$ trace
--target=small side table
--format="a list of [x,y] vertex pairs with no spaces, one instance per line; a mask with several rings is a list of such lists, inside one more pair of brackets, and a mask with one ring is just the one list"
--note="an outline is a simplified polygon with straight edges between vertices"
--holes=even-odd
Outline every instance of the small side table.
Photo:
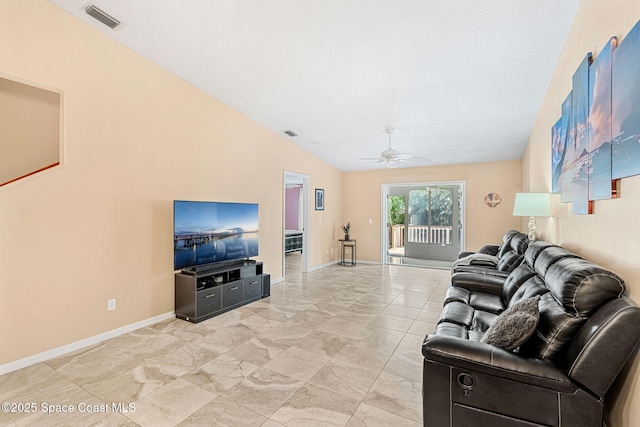
[[[341,243],[341,260],[340,265],[347,266],[356,266],[356,240],[350,240],[338,239]],[[346,261],[345,256],[349,251],[351,256],[351,261]]]

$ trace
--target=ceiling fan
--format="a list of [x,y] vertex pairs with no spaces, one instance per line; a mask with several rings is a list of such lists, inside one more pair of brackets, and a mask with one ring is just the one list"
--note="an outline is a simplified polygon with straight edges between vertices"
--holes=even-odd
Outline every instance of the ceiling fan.
[[379,163],[386,162],[386,166],[390,168],[397,167],[398,163],[415,159],[428,160],[430,159],[414,156],[408,153],[402,153],[396,150],[391,147],[391,135],[395,130],[391,127],[387,127],[385,131],[388,135],[388,148],[380,153],[380,157],[374,158],[360,158],[360,160],[375,161]]

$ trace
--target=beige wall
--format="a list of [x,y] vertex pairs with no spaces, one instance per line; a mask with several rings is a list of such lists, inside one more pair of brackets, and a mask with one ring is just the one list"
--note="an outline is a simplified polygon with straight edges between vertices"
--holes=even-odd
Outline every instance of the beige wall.
[[[620,199],[594,202],[594,214],[586,216],[571,215],[571,204],[561,203],[558,195],[552,198],[554,218],[539,221],[539,227],[545,240],[560,244],[620,274],[626,281],[630,295],[635,301],[640,302],[640,231],[637,218],[640,210],[640,176],[621,179]],[[617,36],[624,44],[624,37],[640,18],[640,3],[636,0],[582,0],[575,19],[532,132],[528,148],[523,159],[523,189],[534,191],[550,191],[550,129],[561,114],[561,104],[571,89],[572,75],[587,52],[593,52],[595,57],[611,36]],[[636,358],[627,368],[621,380],[616,384],[610,397],[615,403],[610,414],[609,426],[640,426],[640,363]]]
[[[381,262],[381,213],[381,186],[385,184],[420,183],[462,181],[466,182],[466,249],[475,250],[487,243],[501,244],[503,232],[511,228],[519,229],[521,225],[519,218],[511,216],[515,194],[520,190],[521,168],[520,161],[507,161],[438,167],[432,167],[401,169],[390,169],[371,171],[344,173],[344,219],[351,222],[351,236],[358,242],[357,253],[359,260]],[[498,193],[502,198],[502,204],[490,209],[484,202],[485,195],[492,192]],[[338,237],[342,234],[338,228]],[[372,218],[372,224],[367,222]]]
[[[331,239],[326,230],[340,223],[342,216],[341,172],[162,69],[43,0],[0,0],[0,73],[61,90],[64,100],[65,166],[0,188],[0,366],[41,352],[173,311],[172,203],[173,199],[257,202],[260,206],[260,260],[265,261],[265,270],[274,279],[282,278],[283,201],[284,169],[310,175],[311,186],[326,189],[326,210],[314,215],[310,230],[310,267],[336,260]],[[117,298],[117,310],[107,312],[107,299]]]

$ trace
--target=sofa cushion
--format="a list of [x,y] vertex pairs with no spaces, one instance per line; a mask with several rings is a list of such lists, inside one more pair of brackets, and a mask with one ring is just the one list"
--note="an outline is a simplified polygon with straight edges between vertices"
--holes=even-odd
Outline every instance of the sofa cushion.
[[540,298],[539,307],[540,316],[535,332],[528,341],[521,346],[519,352],[525,356],[539,358],[554,360],[560,355],[567,344],[572,340],[575,333],[587,319],[574,316],[566,312],[564,308],[558,303],[549,291]]
[[468,304],[470,298],[471,292],[465,288],[453,286],[450,286],[447,290],[443,306],[451,302],[456,301]]
[[488,330],[498,317],[500,315],[481,310],[475,310],[474,314],[469,331],[470,338],[471,340],[471,333],[474,332],[478,333],[478,336],[475,340],[477,341],[481,339],[485,332]]
[[440,322],[436,327],[435,334],[447,336],[464,339],[468,339],[468,329],[464,326],[448,322]]
[[506,307],[520,287],[527,281],[536,276],[535,272],[525,263],[513,270],[506,279],[502,287],[501,294],[503,301]]
[[464,303],[458,301],[454,301],[444,306],[440,316],[439,322],[447,322],[457,324],[468,328],[471,325],[475,311],[473,307]]
[[508,308],[496,318],[482,338],[482,342],[509,350],[514,350],[527,341],[535,331],[539,317],[538,303],[541,296],[535,296],[521,301]]
[[484,293],[471,293],[468,304],[475,308],[473,309],[485,311],[496,314],[498,314],[505,310],[505,305],[502,300],[501,296]]

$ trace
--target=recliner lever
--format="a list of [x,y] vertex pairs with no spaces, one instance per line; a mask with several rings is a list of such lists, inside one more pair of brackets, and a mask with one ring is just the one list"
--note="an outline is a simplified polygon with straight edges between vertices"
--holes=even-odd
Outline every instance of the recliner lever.
[[470,374],[466,373],[460,373],[457,377],[457,381],[463,390],[465,396],[468,396],[470,392],[474,387],[476,382],[474,378]]

